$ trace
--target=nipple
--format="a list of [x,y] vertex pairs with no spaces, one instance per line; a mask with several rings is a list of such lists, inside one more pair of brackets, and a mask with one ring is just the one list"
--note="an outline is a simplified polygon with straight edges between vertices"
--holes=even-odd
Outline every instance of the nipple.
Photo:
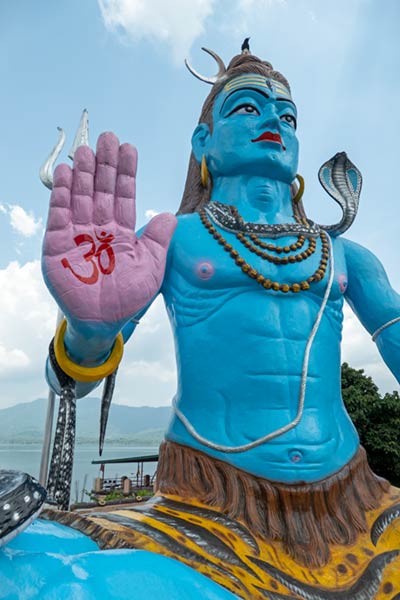
[[348,284],[346,275],[345,274],[341,274],[340,276],[339,274],[338,280],[340,291],[343,293],[345,293]]
[[197,274],[201,279],[206,280],[207,280],[212,277],[215,271],[214,267],[212,263],[207,261],[203,261],[197,265],[196,270]]

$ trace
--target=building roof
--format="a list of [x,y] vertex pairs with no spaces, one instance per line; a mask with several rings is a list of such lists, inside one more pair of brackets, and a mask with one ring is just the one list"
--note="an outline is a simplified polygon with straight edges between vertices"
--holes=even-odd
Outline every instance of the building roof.
[[136,456],[132,457],[122,458],[111,459],[93,460],[91,464],[107,464],[128,463],[135,463],[144,462],[142,463],[151,462],[158,462],[159,457],[157,453],[154,455]]

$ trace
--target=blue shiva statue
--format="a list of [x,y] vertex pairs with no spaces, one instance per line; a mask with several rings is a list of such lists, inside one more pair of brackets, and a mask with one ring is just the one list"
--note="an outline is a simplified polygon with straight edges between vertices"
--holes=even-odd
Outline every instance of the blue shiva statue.
[[[400,598],[400,492],[372,472],[341,397],[340,348],[344,298],[376,341],[382,358],[398,379],[400,375],[400,296],[392,289],[379,259],[366,249],[342,237],[356,216],[362,175],[343,152],[338,154],[320,168],[321,185],[343,208],[343,219],[334,226],[319,225],[307,218],[302,202],[303,180],[297,173],[299,148],[296,130],[297,111],[287,80],[268,63],[251,54],[247,43],[227,67],[214,52],[207,50],[219,64],[218,76],[206,79],[188,66],[194,75],[213,85],[192,138],[192,152],[184,194],[178,215],[160,214],[135,235],[135,201],[136,150],[109,132],[100,136],[95,155],[87,145],[76,149],[73,169],[61,164],[55,171],[43,256],[43,272],[46,284],[66,317],[51,344],[47,379],[62,399],[48,487],[49,499],[65,510],[48,509],[14,540],[10,533],[0,557],[0,599],[124,599],[140,597],[166,599],[372,600]],[[175,338],[179,385],[173,401],[173,416],[161,447],[155,497],[147,503],[107,512],[68,513],[75,401],[114,373],[123,353],[123,344],[134,332],[140,319],[159,292],[163,295]],[[10,498],[6,508],[0,495],[0,514],[16,515]]]

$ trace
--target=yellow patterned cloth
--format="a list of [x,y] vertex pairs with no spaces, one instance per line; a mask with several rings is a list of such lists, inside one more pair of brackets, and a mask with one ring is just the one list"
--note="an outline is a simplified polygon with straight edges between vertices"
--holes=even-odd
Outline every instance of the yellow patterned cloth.
[[99,512],[84,516],[74,513],[58,513],[49,510],[45,516],[73,527],[89,535],[103,548],[138,548],[174,558],[197,570],[245,600],[400,600],[400,490],[391,488],[383,498],[379,509],[370,511],[366,515],[369,531],[359,535],[355,544],[332,546],[330,561],[323,568],[308,568],[292,559],[278,542],[268,543],[254,535],[244,524],[194,500],[183,499],[177,496],[159,494],[145,504],[109,512]]

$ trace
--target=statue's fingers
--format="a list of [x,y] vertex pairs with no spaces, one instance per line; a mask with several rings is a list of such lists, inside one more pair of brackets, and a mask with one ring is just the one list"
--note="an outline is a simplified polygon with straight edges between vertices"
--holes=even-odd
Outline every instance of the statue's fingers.
[[136,207],[135,203],[136,187],[137,151],[135,147],[126,143],[120,146],[119,151],[114,210],[115,220],[122,226],[134,230],[136,221]]
[[53,178],[53,185],[50,202],[47,226],[47,230],[51,231],[63,229],[70,221],[71,192],[72,182],[72,169],[66,164],[59,164],[55,170]]
[[75,152],[74,157],[71,204],[72,214],[72,220],[74,224],[88,224],[92,222],[93,212],[93,193],[94,185],[95,159],[93,151],[87,146],[79,146]]
[[119,140],[112,132],[107,132],[100,135],[97,142],[96,159],[96,171],[94,185],[94,205],[93,222],[98,225],[102,225],[111,221],[114,217],[114,200],[119,152]]
[[140,242],[144,244],[155,258],[161,261],[164,260],[171,240],[177,224],[177,220],[175,216],[169,213],[163,213],[156,216],[149,222],[140,238]]

